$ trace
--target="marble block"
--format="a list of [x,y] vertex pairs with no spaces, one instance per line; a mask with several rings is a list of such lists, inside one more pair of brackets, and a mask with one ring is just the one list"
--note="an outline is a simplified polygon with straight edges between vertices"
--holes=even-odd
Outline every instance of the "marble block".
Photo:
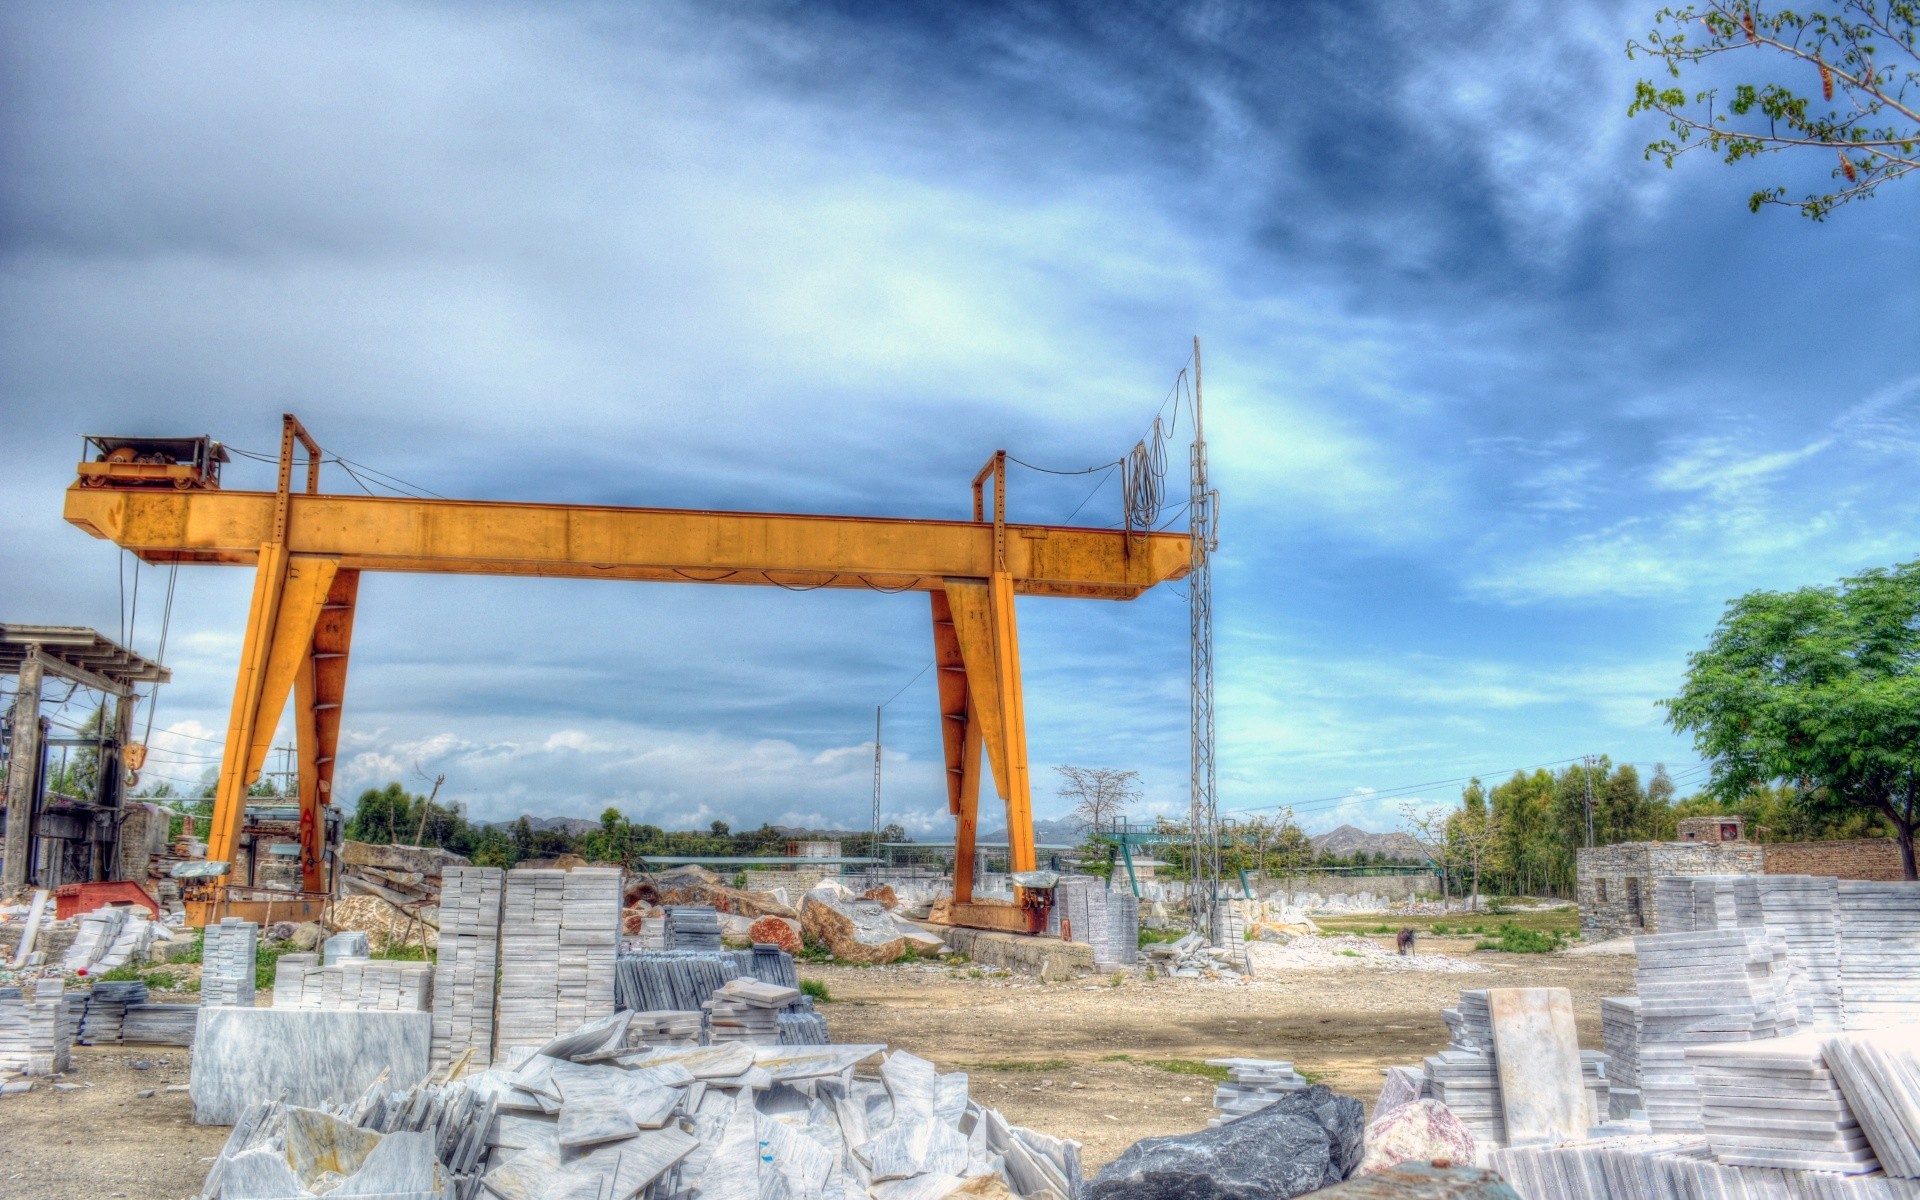
[[428,1074],[433,1015],[423,1012],[288,1009],[202,1006],[196,1027],[189,1085],[197,1124],[231,1125],[256,1101],[276,1098],[301,1107],[343,1103],[359,1096],[386,1070],[390,1088],[405,1089],[423,1081]]
[[1570,992],[1563,988],[1489,989],[1488,995],[1501,1102],[1509,1144],[1516,1145],[1583,1138],[1590,1124]]

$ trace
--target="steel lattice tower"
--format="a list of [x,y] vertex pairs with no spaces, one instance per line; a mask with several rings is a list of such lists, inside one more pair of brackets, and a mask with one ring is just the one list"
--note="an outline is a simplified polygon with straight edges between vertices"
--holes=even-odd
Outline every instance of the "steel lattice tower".
[[1202,378],[1200,342],[1195,336],[1193,354],[1193,405],[1194,435],[1190,453],[1190,566],[1187,580],[1190,612],[1190,826],[1192,842],[1191,895],[1197,928],[1212,939],[1212,907],[1220,888],[1221,868],[1215,762],[1214,678],[1210,559],[1218,537],[1214,519],[1217,496],[1209,489],[1206,445],[1202,417]]

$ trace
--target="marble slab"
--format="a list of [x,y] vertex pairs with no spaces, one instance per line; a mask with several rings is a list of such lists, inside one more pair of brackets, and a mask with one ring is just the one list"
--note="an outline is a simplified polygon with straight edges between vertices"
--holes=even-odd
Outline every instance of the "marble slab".
[[391,1088],[407,1088],[424,1080],[428,1073],[433,1021],[430,1013],[351,1010],[299,1010],[202,1006],[196,1027],[189,1085],[197,1124],[230,1125],[255,1102],[270,1098],[310,1107],[357,1098],[385,1070]]
[[1580,1054],[1570,992],[1562,988],[1489,989],[1488,994],[1502,1109],[1509,1145],[1549,1143],[1584,1137],[1589,1125],[1589,1110],[1583,1082]]

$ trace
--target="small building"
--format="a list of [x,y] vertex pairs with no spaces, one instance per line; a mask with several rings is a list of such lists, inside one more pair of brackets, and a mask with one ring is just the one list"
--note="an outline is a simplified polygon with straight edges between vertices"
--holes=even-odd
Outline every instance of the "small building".
[[842,855],[842,843],[837,840],[795,840],[786,842],[786,856],[793,858],[836,858]]
[[1735,815],[1717,815],[1686,818],[1679,821],[1677,827],[1677,839],[1682,842],[1744,842],[1744,822],[1742,817]]
[[1578,849],[1577,854],[1577,896],[1583,935],[1594,941],[1658,931],[1655,892],[1655,881],[1666,876],[1684,876],[1762,874],[1763,847],[1742,840],[1715,841],[1639,842]]

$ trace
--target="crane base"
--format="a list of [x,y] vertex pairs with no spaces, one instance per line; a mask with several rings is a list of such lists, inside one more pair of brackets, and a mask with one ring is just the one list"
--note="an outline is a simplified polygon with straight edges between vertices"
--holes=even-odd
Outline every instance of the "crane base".
[[1028,935],[1040,935],[1046,933],[1047,909],[990,901],[955,902],[947,898],[935,902],[928,920],[937,924]]
[[218,923],[228,917],[250,921],[262,926],[280,922],[300,922],[319,921],[332,896],[327,893],[288,892],[282,893],[256,889],[243,892],[215,893],[214,899],[188,899],[183,901],[189,927],[196,928]]

